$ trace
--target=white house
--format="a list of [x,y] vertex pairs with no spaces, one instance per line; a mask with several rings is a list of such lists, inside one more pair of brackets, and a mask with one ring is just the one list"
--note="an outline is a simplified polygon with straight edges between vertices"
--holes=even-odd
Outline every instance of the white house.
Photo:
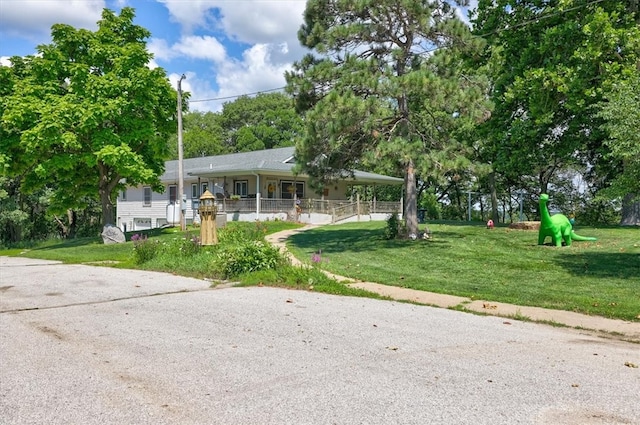
[[[188,224],[199,220],[197,214],[199,197],[207,189],[216,196],[219,217],[231,221],[248,221],[282,219],[318,224],[327,223],[348,219],[373,220],[383,220],[392,212],[400,212],[402,202],[376,202],[375,198],[366,202],[346,197],[349,187],[355,185],[402,185],[403,179],[372,173],[355,171],[353,178],[344,179],[325,188],[320,192],[313,191],[308,183],[308,176],[294,174],[292,170],[295,164],[293,146],[259,151],[187,159],[183,160],[184,188],[186,203],[185,217]],[[119,194],[117,201],[117,225],[124,231],[149,229],[179,222],[178,171],[178,160],[165,162],[165,172],[160,179],[165,188],[164,194],[155,192],[148,186],[129,187]]]

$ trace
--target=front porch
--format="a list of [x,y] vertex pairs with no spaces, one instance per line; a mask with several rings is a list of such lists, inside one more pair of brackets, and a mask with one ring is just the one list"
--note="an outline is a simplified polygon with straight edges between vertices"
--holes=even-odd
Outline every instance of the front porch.
[[326,224],[344,221],[358,221],[385,220],[389,214],[402,212],[402,201],[393,202],[372,200],[362,201],[358,197],[354,200],[291,199],[261,198],[259,194],[254,198],[245,198],[233,200],[227,198],[217,200],[218,214],[226,214],[228,221],[282,220],[295,221],[312,224]]

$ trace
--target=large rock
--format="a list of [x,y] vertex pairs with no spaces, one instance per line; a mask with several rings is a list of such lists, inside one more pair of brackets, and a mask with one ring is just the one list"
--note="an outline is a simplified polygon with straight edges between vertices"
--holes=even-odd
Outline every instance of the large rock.
[[107,225],[103,227],[103,231],[101,235],[105,244],[125,243],[126,239],[125,236],[121,229],[115,226],[111,225]]

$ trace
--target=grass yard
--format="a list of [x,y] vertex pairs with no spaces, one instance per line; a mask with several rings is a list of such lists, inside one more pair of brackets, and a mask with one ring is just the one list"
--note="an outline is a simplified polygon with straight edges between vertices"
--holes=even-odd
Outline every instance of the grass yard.
[[390,240],[383,239],[385,223],[367,222],[319,227],[291,236],[288,247],[296,257],[310,261],[314,253],[321,249],[321,267],[337,274],[362,280],[440,293],[451,294],[486,300],[572,311],[640,322],[640,228],[576,228],[576,234],[598,237],[598,242],[574,242],[571,247],[537,246],[537,231],[512,230],[501,226],[490,231],[481,225],[448,224],[442,223],[428,224],[433,238],[424,241]]
[[[127,232],[126,236],[127,242],[122,244],[105,245],[101,237],[85,238],[80,238],[72,240],[47,241],[28,249],[20,249],[0,250],[0,255],[9,255],[60,261],[73,264],[100,263],[113,267],[122,268],[142,268],[153,269],[153,267],[140,267],[135,264],[133,252],[133,244],[130,239],[135,234],[144,235],[151,240],[167,244],[186,238],[200,236],[200,228],[189,228],[185,234],[178,228],[172,227],[161,229],[153,229],[148,231],[132,232]],[[198,267],[190,263],[198,262],[183,258],[176,258],[177,264],[175,270],[160,269],[190,276],[203,277],[198,270],[192,271]],[[299,224],[281,221],[261,222],[265,226],[259,230],[268,233],[274,233],[282,230],[301,227]],[[226,229],[232,231],[243,230],[254,231],[252,223],[229,222]]]
[[490,231],[481,225],[436,223],[428,225],[433,235],[430,240],[384,240],[385,222],[371,222],[319,227],[291,236],[288,245],[293,254],[301,260],[307,260],[310,267],[300,270],[287,266],[241,274],[242,267],[252,268],[254,262],[269,260],[269,252],[238,251],[238,246],[248,247],[243,241],[287,229],[301,227],[297,224],[284,222],[242,223],[231,222],[226,228],[220,245],[194,250],[189,238],[199,235],[199,229],[190,229],[186,234],[174,228],[146,231],[150,242],[164,246],[153,259],[140,264],[134,254],[133,233],[127,233],[127,244],[103,245],[101,238],[86,238],[69,241],[50,241],[29,249],[0,251],[0,255],[13,255],[62,261],[66,263],[101,263],[111,267],[144,269],[171,272],[179,275],[217,279],[230,272],[224,268],[232,262],[238,265],[239,280],[245,285],[259,285],[282,286],[345,295],[374,296],[325,278],[317,269],[323,269],[348,277],[390,285],[493,301],[573,311],[640,322],[640,228],[578,228],[577,234],[598,237],[598,242],[574,242],[571,247],[537,246],[537,231],[511,230],[501,226]]
[[[0,255],[10,255],[62,261],[66,263],[85,263],[122,268],[152,270],[199,278],[207,278],[217,281],[229,276],[244,286],[263,285],[293,288],[340,295],[383,298],[375,294],[348,286],[329,278],[317,267],[296,267],[289,264],[275,247],[262,248],[254,243],[263,239],[265,235],[287,229],[300,228],[300,224],[280,221],[258,222],[232,222],[218,232],[220,242],[217,246],[201,247],[192,239],[199,234],[199,229],[191,228],[185,233],[176,228],[156,229],[150,231],[126,233],[127,242],[122,244],[104,245],[101,238],[85,238],[68,241],[51,241],[39,244],[30,249],[0,250]],[[145,240],[131,241],[132,236],[141,234],[145,235]],[[150,257],[141,262],[139,257],[148,255]]]

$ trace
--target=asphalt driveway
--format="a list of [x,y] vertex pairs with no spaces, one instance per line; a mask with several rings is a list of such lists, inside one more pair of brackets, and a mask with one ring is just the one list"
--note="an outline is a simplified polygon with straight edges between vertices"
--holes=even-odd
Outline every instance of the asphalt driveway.
[[0,424],[520,424],[640,424],[640,368],[640,345],[591,336],[574,330],[396,302],[333,296],[265,287],[210,289],[207,282],[158,273],[50,263],[45,261],[0,257]]

